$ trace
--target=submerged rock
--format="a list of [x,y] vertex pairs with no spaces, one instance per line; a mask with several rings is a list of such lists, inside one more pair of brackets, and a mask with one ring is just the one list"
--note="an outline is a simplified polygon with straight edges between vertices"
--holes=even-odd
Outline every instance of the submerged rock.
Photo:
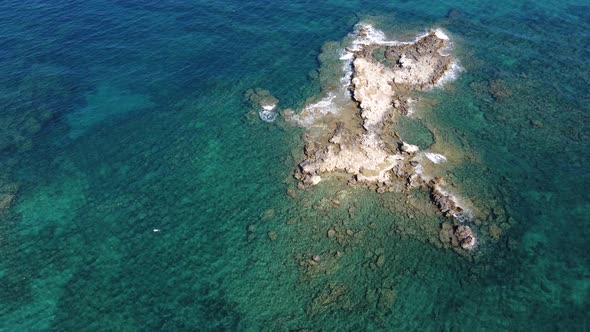
[[15,196],[11,194],[0,194],[0,212],[4,210],[6,210],[11,207],[13,202],[15,198]]
[[453,8],[454,9],[449,9],[446,15],[446,18],[449,19],[456,19],[462,16],[463,14],[463,12],[461,10]]

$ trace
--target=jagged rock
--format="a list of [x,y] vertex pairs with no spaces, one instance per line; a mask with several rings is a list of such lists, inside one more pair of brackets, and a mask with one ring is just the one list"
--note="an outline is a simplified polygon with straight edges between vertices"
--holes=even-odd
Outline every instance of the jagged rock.
[[457,9],[449,9],[446,15],[446,18],[449,19],[456,19],[462,16],[463,14],[463,12],[461,10]]
[[295,190],[296,189],[290,188],[287,190],[287,194],[290,198],[295,199],[297,198],[297,194]]
[[465,250],[471,250],[475,248],[477,244],[477,240],[475,235],[472,230],[469,226],[463,225],[454,226],[449,223],[444,223],[441,225],[441,229],[439,233],[439,240],[445,244],[449,244],[453,247],[460,247]]
[[474,234],[470,227],[462,225],[461,225],[456,228],[455,233],[456,236],[459,242],[461,247],[464,249],[469,250],[474,248],[476,243]]
[[278,236],[276,232],[272,231],[269,231],[267,234],[268,238],[272,241],[275,241],[276,240]]
[[447,192],[443,187],[444,183],[442,178],[436,178],[432,179],[429,183],[431,190],[431,195],[433,200],[437,205],[442,213],[448,216],[458,217],[463,213],[464,209],[458,201],[456,197]]

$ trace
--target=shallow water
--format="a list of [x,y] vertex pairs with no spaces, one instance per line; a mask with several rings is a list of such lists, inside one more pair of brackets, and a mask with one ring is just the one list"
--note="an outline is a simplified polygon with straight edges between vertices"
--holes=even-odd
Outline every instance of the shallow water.
[[[15,197],[0,217],[0,330],[375,330],[587,330],[590,305],[590,259],[586,252],[590,206],[588,192],[590,69],[590,8],[581,1],[511,3],[431,2],[330,1],[319,4],[276,1],[235,2],[139,1],[6,1],[0,3],[0,194]],[[437,168],[454,189],[480,209],[481,232],[488,233],[492,224],[503,230],[500,239],[484,241],[475,256],[467,257],[445,248],[436,240],[441,221],[426,192],[380,194],[328,182],[290,197],[286,192],[297,187],[292,173],[303,152],[302,130],[285,125],[280,119],[268,124],[253,116],[243,94],[250,88],[264,88],[280,100],[279,108],[299,108],[340,74],[318,73],[323,44],[342,40],[360,20],[371,22],[392,37],[407,40],[431,27],[443,27],[455,44],[454,53],[465,70],[451,83],[423,94],[405,128],[417,128],[403,135],[446,155],[449,161]],[[321,257],[316,267],[307,263],[314,254]],[[325,236],[330,228],[337,233],[332,239]]]

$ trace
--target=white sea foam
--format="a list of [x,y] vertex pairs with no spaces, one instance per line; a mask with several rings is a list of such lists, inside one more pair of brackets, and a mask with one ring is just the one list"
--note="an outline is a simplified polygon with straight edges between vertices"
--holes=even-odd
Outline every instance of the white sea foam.
[[258,113],[260,118],[264,121],[269,123],[275,121],[276,117],[277,117],[277,113],[273,111],[274,107],[270,109],[270,110],[263,107]]
[[451,215],[460,222],[465,223],[465,222],[469,222],[473,219],[473,215],[471,211],[463,204],[461,199],[445,190],[439,187],[438,188],[439,193],[446,197],[457,206],[463,208],[463,211],[459,213],[455,213]]
[[340,60],[349,61],[353,59],[354,57],[353,53],[344,49],[345,50],[342,50],[340,54],[341,54],[339,58]]
[[408,107],[406,111],[407,111],[407,116],[409,116],[413,115],[415,111],[413,105],[415,102],[416,101],[411,98],[408,98],[407,101]]
[[340,60],[343,61],[342,67],[343,75],[340,80],[342,89],[345,94],[348,94],[348,88],[350,85],[353,73],[352,63],[354,56],[352,52],[346,50],[342,50],[341,53]]
[[449,40],[449,38],[447,34],[441,29],[439,28],[435,28],[437,29],[434,29],[435,34],[437,38],[444,40]]
[[456,80],[459,75],[464,69],[460,65],[458,62],[453,60],[450,65],[446,72],[441,76],[437,82],[436,81],[435,87],[440,87],[447,83],[451,81]]
[[425,152],[424,151],[424,155],[431,161],[436,164],[437,164],[448,161],[447,160],[447,159],[444,155],[435,153]]
[[275,109],[277,105],[275,104],[270,104],[266,105],[262,105],[262,108],[267,111],[271,111]]
[[[369,24],[365,23],[360,23],[356,25],[355,24],[355,28],[351,35],[355,37],[352,42],[350,47],[348,49],[351,51],[357,51],[361,50],[361,45],[379,45],[392,46],[404,44],[409,44],[413,42],[403,42],[395,40],[388,40],[384,32],[376,28]],[[414,42],[423,37],[427,35],[427,33],[416,38]]]
[[320,113],[324,115],[328,114],[329,113],[335,113],[336,111],[335,107],[334,102],[333,102],[336,96],[335,94],[331,93],[330,92],[327,96],[321,99],[315,103],[310,104],[305,107],[305,110],[309,110],[315,113]]
[[293,116],[293,120],[299,125],[303,127],[308,127],[312,126],[316,118],[320,116],[326,115],[330,113],[336,114],[338,112],[338,108],[334,101],[336,94],[331,92],[323,98],[314,103],[308,104],[300,113]]

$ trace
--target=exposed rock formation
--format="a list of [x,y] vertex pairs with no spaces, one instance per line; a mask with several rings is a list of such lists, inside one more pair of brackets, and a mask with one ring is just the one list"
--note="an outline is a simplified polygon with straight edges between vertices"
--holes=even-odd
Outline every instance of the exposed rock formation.
[[[317,185],[324,177],[342,177],[350,183],[367,186],[380,192],[405,190],[420,187],[430,190],[433,201],[444,215],[464,221],[464,209],[455,196],[445,191],[443,180],[426,175],[421,164],[422,156],[434,163],[444,162],[446,158],[441,155],[421,152],[418,146],[401,141],[392,141],[383,134],[386,125],[396,117],[407,115],[412,92],[430,88],[442,81],[455,65],[450,55],[443,54],[442,50],[448,47],[448,38],[441,30],[434,30],[408,43],[387,41],[382,33],[367,25],[359,25],[351,45],[342,54],[344,77],[340,80],[343,85],[341,91],[330,91],[322,98],[305,106],[297,115],[285,114],[291,122],[309,129],[305,135],[305,159],[301,162],[295,175],[302,187]],[[467,226],[468,234],[455,234],[463,249],[475,248],[475,236]]]
[[477,244],[477,241],[475,235],[472,230],[469,226],[461,225],[456,225],[454,226],[448,223],[442,223],[439,235],[440,241],[446,244],[450,244],[451,246],[456,248],[459,247],[466,250],[471,250],[475,248]]

